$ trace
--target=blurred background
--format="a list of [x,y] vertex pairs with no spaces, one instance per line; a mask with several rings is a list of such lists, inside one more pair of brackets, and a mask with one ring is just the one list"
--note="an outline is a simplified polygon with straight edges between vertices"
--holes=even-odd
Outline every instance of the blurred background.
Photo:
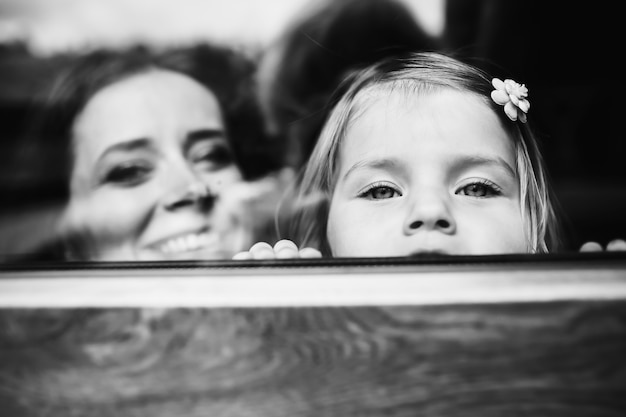
[[[24,253],[35,247],[47,228],[51,227],[59,211],[58,180],[53,168],[36,166],[16,168],[14,163],[24,131],[28,128],[30,110],[33,100],[57,73],[82,54],[99,49],[124,49],[138,47],[166,50],[203,48],[206,44],[230,48],[245,56],[264,74],[281,74],[289,59],[287,37],[301,37],[299,50],[322,51],[325,55],[316,58],[323,69],[352,59],[346,45],[359,45],[360,49],[385,39],[385,30],[403,19],[412,19],[437,48],[476,59],[502,78],[509,76],[528,85],[532,104],[531,121],[540,135],[542,149],[562,207],[568,235],[568,247],[573,250],[586,241],[593,240],[605,243],[610,239],[626,237],[626,172],[623,161],[626,148],[621,112],[624,94],[623,71],[618,59],[623,48],[615,21],[619,15],[616,5],[593,2],[571,2],[527,0],[397,0],[407,13],[395,16],[387,26],[367,21],[368,37],[351,22],[337,24],[344,30],[326,38],[325,28],[332,18],[319,14],[316,26],[310,20],[326,2],[317,0],[76,0],[0,0],[0,190],[3,202],[0,206],[0,254]],[[275,109],[268,117],[274,124],[293,127],[298,116],[278,115]],[[297,71],[291,87],[294,92],[311,80]],[[267,135],[289,135],[268,121]],[[281,49],[283,54],[275,54],[270,66],[267,62],[268,51]],[[53,160],[60,150],[40,149]],[[276,82],[260,75],[259,82]],[[333,0],[333,4],[347,3],[351,0]],[[374,19],[358,15],[358,19]]]

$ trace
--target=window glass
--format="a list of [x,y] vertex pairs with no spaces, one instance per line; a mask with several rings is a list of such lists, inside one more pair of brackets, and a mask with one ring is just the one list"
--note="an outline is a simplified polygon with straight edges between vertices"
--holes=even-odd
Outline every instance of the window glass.
[[274,258],[385,258],[576,253],[582,248],[624,250],[626,233],[626,179],[621,160],[626,151],[620,128],[618,67],[580,57],[617,49],[616,38],[592,23],[606,20],[614,10],[570,5],[567,10],[538,1],[494,2],[483,0],[257,1],[194,2],[186,8],[169,1],[145,2],[56,2],[4,0],[0,31],[0,192],[0,255],[2,263],[54,261],[90,262],[217,261]]

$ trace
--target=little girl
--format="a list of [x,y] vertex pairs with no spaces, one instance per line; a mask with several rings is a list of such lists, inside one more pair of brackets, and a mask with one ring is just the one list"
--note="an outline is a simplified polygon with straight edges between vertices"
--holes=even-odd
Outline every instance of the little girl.
[[338,98],[307,164],[291,208],[292,228],[284,237],[307,247],[301,251],[292,241],[282,240],[273,247],[261,241],[248,251],[237,254],[234,259],[334,256],[349,257],[413,256],[423,254],[467,254],[544,253],[555,250],[559,245],[558,227],[548,182],[536,138],[526,122],[529,105],[526,87],[511,80],[492,78],[479,69],[439,53],[416,53],[407,57],[385,60],[356,74],[339,89]]

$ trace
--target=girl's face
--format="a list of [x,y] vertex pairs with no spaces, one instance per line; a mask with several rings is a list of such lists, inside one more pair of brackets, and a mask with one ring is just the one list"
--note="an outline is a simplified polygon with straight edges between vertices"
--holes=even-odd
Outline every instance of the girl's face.
[[519,182],[516,176],[514,147],[493,111],[475,95],[449,90],[415,97],[399,92],[373,92],[362,114],[352,122],[340,149],[337,182],[332,196],[326,234],[334,257],[349,257],[405,256],[426,253],[457,254],[489,254],[529,252],[521,214]]
[[211,92],[187,76],[164,70],[154,70],[130,77],[106,87],[92,97],[73,125],[74,165],[71,177],[71,199],[66,213],[65,226],[83,237],[84,249],[100,260],[133,260],[204,259],[231,257],[235,248],[228,248],[216,232],[211,213],[213,198],[206,198],[206,188],[215,197],[243,178],[233,159],[226,136],[219,104]]

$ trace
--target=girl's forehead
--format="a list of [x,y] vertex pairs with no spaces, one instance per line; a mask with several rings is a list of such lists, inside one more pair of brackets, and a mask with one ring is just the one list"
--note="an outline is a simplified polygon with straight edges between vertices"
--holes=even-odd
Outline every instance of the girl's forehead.
[[357,106],[363,106],[384,100],[394,100],[399,101],[404,100],[408,103],[419,101],[421,98],[441,95],[454,101],[462,97],[471,97],[478,100],[489,109],[488,99],[480,94],[474,91],[440,83],[407,79],[386,81],[369,85],[358,92],[355,96],[354,104]]
[[342,153],[355,157],[389,153],[395,153],[407,158],[411,151],[441,155],[448,154],[488,154],[513,161],[513,142],[498,117],[483,97],[471,92],[460,91],[449,88],[410,90],[403,88],[385,88],[371,88],[363,91],[355,101],[355,108],[342,145]]
[[356,121],[364,116],[383,112],[389,120],[408,114],[409,117],[429,115],[433,117],[422,117],[421,124],[435,123],[446,118],[452,123],[473,121],[462,116],[472,113],[477,117],[474,124],[469,124],[465,127],[490,125],[493,127],[504,130],[500,119],[493,110],[488,98],[472,91],[458,89],[447,86],[427,84],[415,82],[397,81],[368,86],[355,95],[350,112],[350,123]]

